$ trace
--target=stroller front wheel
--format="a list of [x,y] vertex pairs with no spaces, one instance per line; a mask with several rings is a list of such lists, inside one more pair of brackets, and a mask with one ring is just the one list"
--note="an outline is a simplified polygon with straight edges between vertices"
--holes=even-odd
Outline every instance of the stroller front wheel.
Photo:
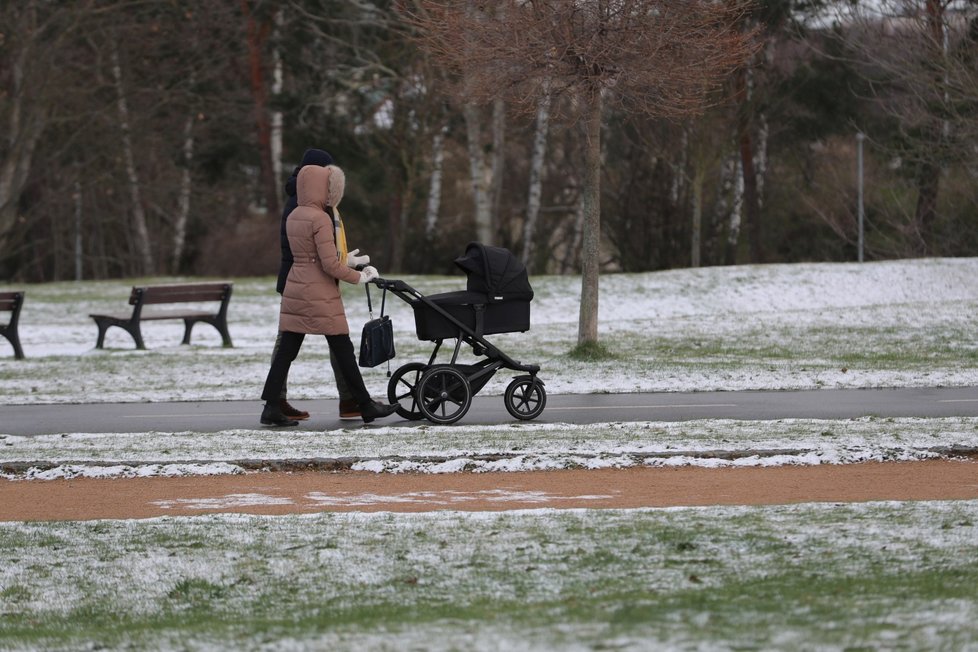
[[546,405],[546,392],[542,382],[531,376],[522,376],[514,379],[508,386],[504,395],[504,400],[506,408],[513,417],[522,420],[532,420],[542,413]]
[[389,380],[387,396],[390,403],[399,403],[397,414],[406,420],[419,420],[426,417],[419,409],[415,391],[421,376],[428,369],[428,365],[416,361],[402,366],[395,371]]
[[452,366],[437,366],[430,369],[421,376],[415,391],[419,410],[428,420],[438,424],[451,424],[462,418],[471,405],[472,393],[469,381],[462,372]]

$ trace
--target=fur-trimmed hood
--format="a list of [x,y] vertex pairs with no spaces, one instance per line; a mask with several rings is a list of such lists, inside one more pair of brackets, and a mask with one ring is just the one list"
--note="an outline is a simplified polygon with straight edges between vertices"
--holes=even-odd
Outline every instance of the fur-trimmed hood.
[[323,167],[313,165],[301,168],[297,180],[297,201],[299,206],[309,206],[318,208],[325,211],[326,207],[338,207],[342,199],[345,188],[345,174],[339,166],[331,165]]

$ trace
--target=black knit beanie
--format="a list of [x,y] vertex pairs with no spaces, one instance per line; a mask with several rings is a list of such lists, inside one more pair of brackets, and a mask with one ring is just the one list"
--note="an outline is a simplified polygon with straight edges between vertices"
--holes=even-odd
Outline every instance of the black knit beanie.
[[304,152],[299,168],[308,165],[316,165],[322,167],[333,164],[335,159],[327,152],[323,150],[310,148]]

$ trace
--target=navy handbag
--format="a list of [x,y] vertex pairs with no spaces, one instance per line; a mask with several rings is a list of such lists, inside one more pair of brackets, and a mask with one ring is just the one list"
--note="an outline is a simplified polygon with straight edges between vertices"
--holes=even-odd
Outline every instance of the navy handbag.
[[[386,300],[386,289],[383,289],[382,304],[379,318],[370,320],[365,323],[362,331],[359,361],[360,367],[374,367],[395,357],[394,339],[391,318],[383,314]],[[367,295],[368,310],[372,318],[372,306],[370,297],[369,282],[365,287]]]

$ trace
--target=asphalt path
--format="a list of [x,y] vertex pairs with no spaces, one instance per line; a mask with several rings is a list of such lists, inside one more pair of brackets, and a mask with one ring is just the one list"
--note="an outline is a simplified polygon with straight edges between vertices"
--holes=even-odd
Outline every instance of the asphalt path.
[[[866,416],[907,417],[978,416],[978,387],[949,387],[945,388],[840,389],[790,391],[751,391],[623,394],[573,394],[548,396],[546,410],[532,423],[567,423],[580,424],[626,421],[679,421],[705,419],[770,420],[787,418],[840,419]],[[0,434],[27,436],[48,434],[134,432],[214,432],[223,430],[260,428],[261,401],[202,401],[198,402],[70,404],[44,405],[0,405]],[[361,422],[339,421],[337,400],[294,400],[295,405],[310,412],[313,416],[296,428],[307,432],[360,426]],[[456,425],[503,424],[517,422],[506,410],[502,397],[476,395],[469,411]],[[405,421],[395,415],[371,425],[432,425],[425,421]]]

